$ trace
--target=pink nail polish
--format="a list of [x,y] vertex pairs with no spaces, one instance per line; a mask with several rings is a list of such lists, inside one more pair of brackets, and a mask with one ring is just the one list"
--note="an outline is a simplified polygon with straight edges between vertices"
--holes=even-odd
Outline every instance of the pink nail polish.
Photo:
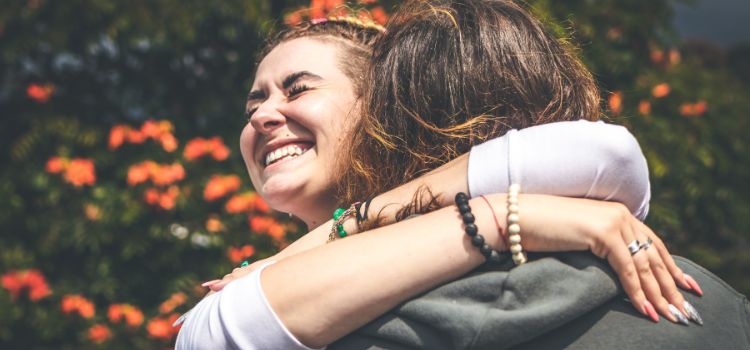
[[213,284],[209,286],[210,289],[217,292],[223,289],[230,281],[220,281],[217,283]]
[[702,290],[697,282],[690,275],[684,274],[685,278],[685,279],[690,286],[692,290],[693,290],[700,296],[704,295],[703,294]]
[[202,287],[208,287],[221,281],[220,279],[216,279],[214,280],[208,281],[201,284]]
[[658,323],[659,321],[659,316],[652,304],[647,300],[644,303],[644,309],[643,313],[649,316],[654,322]]

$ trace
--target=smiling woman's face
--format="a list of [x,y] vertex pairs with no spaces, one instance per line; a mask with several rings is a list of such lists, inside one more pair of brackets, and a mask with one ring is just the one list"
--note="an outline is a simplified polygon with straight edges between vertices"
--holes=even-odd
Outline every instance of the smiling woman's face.
[[250,120],[242,132],[240,141],[241,151],[253,184],[259,194],[275,209],[297,215],[312,228],[327,220],[335,207],[333,189],[337,161],[348,119],[356,116],[356,98],[351,80],[339,68],[339,50],[335,43],[309,38],[298,38],[280,44],[267,55],[258,66],[246,107]]

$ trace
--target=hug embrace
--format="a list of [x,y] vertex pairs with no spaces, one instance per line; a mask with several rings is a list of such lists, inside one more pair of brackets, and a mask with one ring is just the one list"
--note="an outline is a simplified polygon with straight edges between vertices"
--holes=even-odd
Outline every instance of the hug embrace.
[[643,348],[750,348],[750,306],[745,298],[709,272],[685,259],[671,256],[661,239],[642,221],[648,213],[650,194],[648,167],[636,139],[624,128],[599,121],[601,113],[596,83],[568,44],[557,39],[521,5],[505,0],[417,0],[404,2],[384,27],[353,17],[317,18],[277,33],[261,54],[246,105],[247,123],[240,136],[242,154],[255,189],[274,209],[298,216],[311,231],[273,257],[242,266],[220,279],[204,283],[213,291],[185,315],[176,345],[178,349],[236,348],[241,349],[362,349]]

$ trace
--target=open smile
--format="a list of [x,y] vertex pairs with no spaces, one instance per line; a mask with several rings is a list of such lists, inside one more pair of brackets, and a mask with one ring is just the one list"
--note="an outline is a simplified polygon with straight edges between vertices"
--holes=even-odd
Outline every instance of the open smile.
[[262,165],[266,167],[273,164],[293,159],[303,154],[312,148],[313,144],[309,142],[295,142],[291,143],[288,143],[267,152],[263,158]]

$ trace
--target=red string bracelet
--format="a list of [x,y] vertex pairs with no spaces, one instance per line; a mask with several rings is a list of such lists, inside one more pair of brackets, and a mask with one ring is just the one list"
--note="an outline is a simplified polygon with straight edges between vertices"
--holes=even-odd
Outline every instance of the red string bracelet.
[[487,204],[490,208],[492,212],[492,215],[497,227],[499,235],[502,240],[507,248],[509,249],[510,245],[508,238],[504,233],[504,231],[499,222],[496,216],[494,208],[491,204],[489,200],[483,195],[479,195]]

